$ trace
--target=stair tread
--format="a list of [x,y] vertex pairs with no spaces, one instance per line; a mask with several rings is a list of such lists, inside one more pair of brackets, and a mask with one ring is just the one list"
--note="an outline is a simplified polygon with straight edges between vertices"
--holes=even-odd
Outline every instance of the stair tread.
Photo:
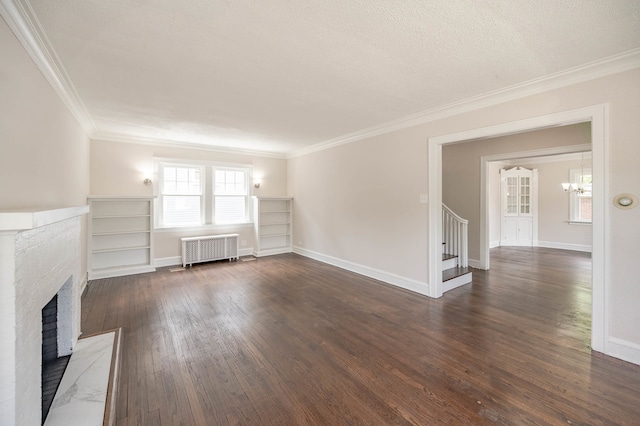
[[455,267],[443,271],[443,282],[447,281],[472,272],[470,268],[468,267]]
[[451,254],[443,253],[442,256],[442,260],[445,261],[451,259],[456,258],[459,256]]

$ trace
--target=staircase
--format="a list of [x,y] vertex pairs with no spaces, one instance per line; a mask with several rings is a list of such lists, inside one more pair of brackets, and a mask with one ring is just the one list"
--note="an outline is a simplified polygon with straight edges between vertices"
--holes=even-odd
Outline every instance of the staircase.
[[468,266],[468,220],[463,219],[443,204],[443,234],[442,275],[443,293],[468,283],[472,282],[472,273]]

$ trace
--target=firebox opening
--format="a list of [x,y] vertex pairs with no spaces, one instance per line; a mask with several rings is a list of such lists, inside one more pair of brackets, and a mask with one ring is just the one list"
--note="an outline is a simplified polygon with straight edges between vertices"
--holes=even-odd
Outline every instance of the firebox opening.
[[45,306],[42,310],[42,412],[42,425],[44,423],[52,404],[56,392],[68,363],[71,355],[59,357],[58,342],[58,295],[56,294]]

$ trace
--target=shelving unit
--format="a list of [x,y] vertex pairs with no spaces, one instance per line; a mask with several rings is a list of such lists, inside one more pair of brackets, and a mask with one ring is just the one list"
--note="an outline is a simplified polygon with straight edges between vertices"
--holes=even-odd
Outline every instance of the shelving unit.
[[292,210],[293,198],[287,197],[259,197],[253,196],[254,227],[255,238],[253,255],[258,257],[292,252],[292,240],[291,236],[292,228]]
[[123,196],[116,197],[108,196],[89,196],[88,200],[90,207],[89,223],[88,260],[88,280],[156,271],[153,265],[153,197]]

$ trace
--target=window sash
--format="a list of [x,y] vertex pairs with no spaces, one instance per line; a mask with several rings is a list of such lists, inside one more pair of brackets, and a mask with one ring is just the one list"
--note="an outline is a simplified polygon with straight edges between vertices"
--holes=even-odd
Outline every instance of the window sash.
[[202,223],[201,216],[201,197],[192,195],[164,195],[162,198],[162,226],[180,226],[199,225]]
[[202,195],[202,171],[201,167],[168,165],[163,166],[162,183],[162,195]]
[[196,226],[204,223],[203,218],[203,194],[204,190],[203,185],[204,167],[192,164],[160,163],[159,167],[160,171],[159,211],[159,225],[163,227]]
[[214,181],[213,188],[213,223],[220,224],[245,223],[249,222],[249,188],[248,184],[250,176],[250,169],[246,168],[213,167],[213,174]]

